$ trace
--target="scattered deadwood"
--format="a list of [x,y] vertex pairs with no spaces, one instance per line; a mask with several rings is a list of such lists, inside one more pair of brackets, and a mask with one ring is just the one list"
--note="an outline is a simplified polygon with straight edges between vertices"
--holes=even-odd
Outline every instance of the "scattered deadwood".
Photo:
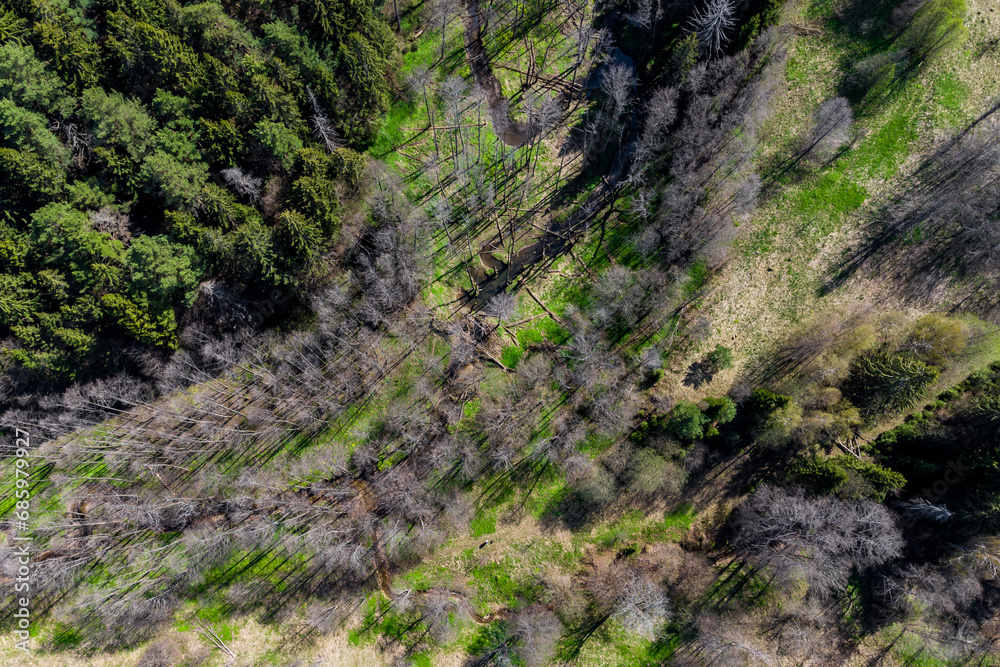
[[196,620],[195,625],[200,633],[217,649],[234,659],[237,657],[212,628],[204,622],[200,620]]
[[533,299],[554,321],[562,327],[566,328],[566,323],[558,316],[549,309],[532,291],[526,284],[524,288],[529,297]]
[[796,34],[803,36],[818,36],[823,34],[823,30],[815,25],[793,22],[786,25]]

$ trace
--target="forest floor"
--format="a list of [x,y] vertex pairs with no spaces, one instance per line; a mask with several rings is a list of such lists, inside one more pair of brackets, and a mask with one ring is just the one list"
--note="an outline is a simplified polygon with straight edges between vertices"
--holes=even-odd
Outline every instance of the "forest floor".
[[[747,368],[772,351],[772,346],[822,313],[865,306],[898,311],[909,319],[959,303],[964,285],[941,283],[932,294],[910,295],[888,280],[883,267],[869,267],[828,293],[822,289],[838,259],[864,241],[871,216],[899,190],[933,143],[976,118],[1000,90],[1000,11],[991,0],[969,0],[969,49],[953,50],[918,74],[875,113],[858,119],[859,136],[853,147],[831,164],[810,167],[786,182],[754,213],[740,221],[740,233],[723,268],[711,278],[710,289],[691,306],[712,322],[712,333],[687,358],[673,360],[652,393],[687,401],[725,394]],[[570,589],[597,554],[633,545],[701,543],[708,527],[719,525],[741,496],[748,457],[741,451],[696,477],[675,500],[633,512],[622,508],[575,532],[543,518],[564,487],[560,481],[543,480],[527,494],[517,489],[495,506],[477,509],[470,534],[452,537],[419,565],[396,576],[396,587],[444,585],[465,595],[476,615],[487,616],[543,578],[567,581]],[[771,164],[807,131],[816,108],[835,93],[848,55],[857,45],[834,32],[824,15],[825,0],[803,0],[789,7],[782,23],[809,26],[811,30],[788,33],[787,87],[772,101],[774,113],[763,131],[760,164]],[[234,619],[225,629],[241,665],[283,665],[296,658],[304,665],[390,665],[394,655],[379,651],[376,639],[349,634],[347,629],[326,635],[314,645],[292,653],[284,651],[279,633],[250,619]],[[574,297],[565,285],[586,280],[591,259],[600,249],[591,236],[523,281],[535,296],[522,294],[517,318],[526,322],[511,334],[518,342],[538,339]],[[419,102],[396,102],[371,153],[413,174],[407,190],[417,201],[434,185],[424,170],[413,168],[429,156],[433,138],[426,133],[426,109]],[[570,220],[600,183],[556,183],[566,187],[558,204],[541,199],[541,190],[523,195],[517,205],[536,214],[542,228],[512,244],[501,265],[552,230],[565,231],[573,225],[548,226],[550,219]],[[439,32],[428,27],[404,55],[403,76],[422,66],[437,66],[443,74],[471,74],[462,56],[464,32],[457,20],[442,40]],[[576,665],[628,665],[649,651],[649,642],[606,627],[583,643]],[[445,319],[465,311],[462,298],[471,281],[464,274],[445,272],[452,265],[440,240],[433,282],[423,297]],[[0,663],[47,667],[58,665],[104,667],[136,665],[142,651],[79,658],[66,653],[34,653],[26,659],[6,645],[0,647]],[[734,349],[736,365],[697,390],[683,384],[687,361],[720,342]],[[516,42],[493,67],[505,95],[517,95],[519,72],[536,54]],[[564,126],[540,146],[539,179],[573,172],[573,158],[557,155],[567,131]],[[471,621],[452,645],[414,664],[460,665],[476,623]],[[938,381],[942,388],[993,357],[985,353]],[[205,642],[194,632],[184,631],[182,654],[205,655]],[[474,256],[495,239],[493,229],[483,229],[468,244]],[[559,22],[540,23],[541,41],[561,39]],[[513,360],[528,344],[510,344],[497,350],[501,361]],[[541,74],[559,81],[566,63],[556,59]],[[482,276],[497,279],[506,266],[491,266],[486,258]],[[227,665],[226,656],[214,651],[203,665]],[[355,430],[363,438],[365,414],[353,415]],[[492,367],[485,372],[484,386],[501,370]],[[863,664],[867,656],[860,652],[852,664]]]
[[[838,261],[867,238],[869,224],[879,208],[907,186],[907,179],[936,141],[962,128],[993,104],[1000,86],[1000,10],[987,0],[973,0],[969,3],[969,49],[954,49],[919,73],[874,114],[857,119],[858,137],[854,146],[830,165],[807,168],[794,182],[787,182],[740,226],[745,228],[733,246],[730,260],[712,281],[712,290],[698,307],[712,322],[714,334],[703,343],[706,350],[719,343],[732,347],[736,358],[735,368],[721,373],[699,393],[677,394],[684,398],[724,394],[744,369],[772,351],[775,343],[784,340],[815,316],[836,309],[869,308],[898,311],[910,320],[928,312],[946,312],[959,304],[967,286],[958,281],[938,283],[933,291],[914,295],[892,280],[885,265],[867,267],[828,294],[822,289]],[[793,36],[788,43],[787,88],[773,103],[774,111],[762,134],[761,162],[766,163],[788,152],[795,139],[807,133],[813,114],[822,101],[836,95],[836,84],[848,73],[839,65],[856,46],[834,35],[820,13],[825,1],[802,1],[786,11],[785,24],[808,24],[816,30]],[[683,370],[679,367],[672,378],[662,380],[680,388]],[[938,382],[940,389],[954,383],[958,378],[948,375]],[[967,372],[990,362],[985,357],[961,371]],[[997,313],[979,312],[979,316],[996,322]]]
[[[720,343],[734,349],[736,365],[696,390],[682,383],[689,362],[698,349],[671,364],[653,392],[691,401],[725,394],[747,369],[773,351],[774,346],[825,312],[862,308],[896,312],[906,322],[930,312],[946,312],[960,303],[967,286],[959,280],[941,283],[931,293],[909,294],[890,279],[885,267],[867,267],[830,292],[823,289],[839,259],[865,241],[873,215],[907,185],[910,175],[935,143],[968,124],[993,103],[1000,85],[1000,11],[987,0],[969,1],[969,48],[952,50],[909,81],[877,110],[856,120],[857,137],[851,148],[830,164],[806,165],[792,178],[784,177],[760,208],[740,222],[741,231],[722,270],[711,277],[710,290],[692,306],[712,322],[712,334],[701,343],[701,351]],[[562,545],[549,561],[573,563],[562,574],[573,573],[589,549],[644,542],[643,535],[663,525],[680,508],[686,512],[683,524],[670,537],[678,542],[699,540],[706,527],[719,526],[741,497],[749,459],[741,452],[692,480],[681,494],[691,506],[678,502],[634,517],[625,511],[594,523],[585,534],[556,534],[531,517],[452,541],[417,569],[421,572],[438,568],[470,587],[500,585],[482,581],[483,563],[507,563],[505,575],[518,570],[509,563],[521,561],[523,550],[549,544]],[[759,162],[764,166],[789,153],[797,138],[807,133],[818,105],[837,94],[837,84],[847,73],[843,65],[860,45],[837,33],[824,12],[828,2],[806,0],[790,5],[782,22],[787,26],[808,25],[810,30],[788,30],[787,85],[772,102],[774,111],[762,134]],[[572,300],[565,283],[587,279],[587,261],[594,249],[592,237],[528,282],[545,307],[558,313]],[[591,636],[577,660],[582,665],[629,664],[649,648],[610,631]],[[957,383],[964,375],[996,360],[996,350],[985,348],[942,376],[930,394]],[[545,311],[535,300],[522,298],[518,317],[545,317]],[[861,646],[847,664],[867,664],[875,640]],[[900,422],[902,415],[872,426],[873,435]],[[536,490],[538,504],[559,489]],[[494,541],[479,554],[474,544],[488,538]],[[900,645],[898,659],[905,662],[913,652]],[[979,317],[996,322],[996,312],[977,312]],[[566,554],[567,542],[577,547]]]

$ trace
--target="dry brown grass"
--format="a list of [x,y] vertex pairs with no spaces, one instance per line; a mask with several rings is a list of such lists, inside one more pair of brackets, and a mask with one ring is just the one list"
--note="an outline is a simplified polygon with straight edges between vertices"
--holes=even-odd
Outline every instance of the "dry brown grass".
[[[680,386],[683,372],[672,372],[673,394],[688,400],[724,393],[743,366],[767,352],[770,345],[786,336],[797,324],[788,314],[795,311],[801,319],[822,311],[867,302],[883,310],[896,309],[913,316],[947,307],[959,301],[954,289],[942,283],[919,304],[902,298],[900,289],[877,269],[859,274],[828,296],[818,297],[815,288],[844,250],[859,245],[864,239],[865,212],[897,191],[903,181],[935,143],[952,132],[959,122],[972,120],[1000,91],[1000,7],[990,0],[968,0],[968,43],[952,50],[921,73],[915,93],[917,137],[897,174],[888,179],[871,176],[856,180],[868,190],[868,200],[862,208],[845,218],[840,228],[813,244],[798,236],[785,200],[779,197],[765,204],[741,225],[747,235],[768,227],[775,231],[771,252],[761,255],[734,252],[735,257],[714,280],[714,290],[700,307],[713,323],[713,337],[702,346],[707,349],[720,342],[734,349],[737,367],[695,392]],[[836,82],[841,76],[835,55],[822,36],[811,32],[790,37],[789,53],[793,68],[807,66],[810,75],[807,80],[790,81],[780,97],[772,102],[773,116],[761,135],[762,161],[766,162],[787,149],[788,141],[807,130],[817,104],[836,94]],[[944,121],[933,115],[933,82],[949,72],[970,90],[957,120]],[[863,121],[869,134],[878,130],[888,119],[886,114]],[[788,20],[796,21],[809,3],[803,2],[789,12]]]
[[[264,655],[273,650],[281,651],[285,638],[282,632],[250,620],[237,622],[237,635],[228,645],[237,657],[233,665],[249,665],[286,664],[297,659],[306,665],[321,665],[325,667],[379,667],[391,665],[393,656],[383,655],[373,646],[354,646],[348,642],[346,629],[320,637],[312,646],[283,654],[278,663],[264,662]],[[47,653],[37,649],[26,655],[13,647],[13,640],[7,636],[0,650],[0,663],[6,667],[137,667],[147,647],[110,655],[100,654],[85,657],[71,652]],[[204,656],[203,667],[217,667],[227,663],[228,657],[216,650],[210,650],[206,641],[193,628],[185,633],[170,628],[157,641],[167,640],[175,642],[177,654],[184,660]]]

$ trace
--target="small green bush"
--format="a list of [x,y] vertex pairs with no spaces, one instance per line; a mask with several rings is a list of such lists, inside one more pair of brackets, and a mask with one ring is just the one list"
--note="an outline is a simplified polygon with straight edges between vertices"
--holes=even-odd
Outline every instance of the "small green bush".
[[827,495],[835,493],[848,479],[848,474],[844,469],[838,466],[829,458],[813,457],[794,466],[788,473],[787,482],[802,486],[812,493]]
[[721,397],[719,398],[707,398],[705,402],[709,405],[704,412],[708,419],[716,424],[724,424],[733,420],[736,415],[736,407],[733,401],[727,397]]
[[723,345],[719,344],[705,356],[710,370],[713,374],[733,367],[733,355],[731,350]]
[[870,498],[882,502],[890,491],[902,488],[906,483],[905,477],[898,472],[869,461],[863,461],[847,454],[825,458],[813,457],[794,466],[787,476],[787,482],[803,486],[813,493],[824,495],[834,495],[846,499]]
[[965,350],[969,336],[968,327],[960,320],[943,316],[938,314],[930,314],[917,321],[908,337],[905,349],[927,363],[942,367]]
[[956,388],[951,388],[939,394],[938,396],[939,402],[946,403],[955,399],[961,394]]
[[888,492],[902,488],[906,483],[906,478],[900,473],[872,462],[860,460],[848,455],[842,455],[836,458],[836,464],[848,470],[854,471],[860,475],[870,487],[864,495],[883,503]]
[[697,260],[692,264],[688,270],[689,278],[688,282],[684,284],[684,293],[686,297],[692,297],[705,285],[708,280],[710,272],[709,266],[702,260]]
[[903,354],[895,354],[882,351],[864,354],[855,361],[843,392],[865,415],[870,417],[884,412],[904,410],[910,407],[920,399],[927,387],[935,382],[940,372],[937,367]]
[[695,440],[704,437],[704,427],[710,420],[698,407],[694,402],[680,402],[670,411],[670,418],[665,429],[676,437],[687,440]]
[[520,361],[525,351],[520,347],[511,345],[504,348],[501,354],[501,360],[503,364],[509,368],[516,368]]
[[876,440],[876,449],[881,453],[886,454],[892,452],[896,447],[919,440],[922,436],[922,432],[918,424],[911,422],[907,422],[889,431],[882,433]]
[[749,404],[750,413],[755,416],[765,417],[776,410],[787,406],[793,399],[789,396],[781,395],[762,388],[757,388],[752,392]]

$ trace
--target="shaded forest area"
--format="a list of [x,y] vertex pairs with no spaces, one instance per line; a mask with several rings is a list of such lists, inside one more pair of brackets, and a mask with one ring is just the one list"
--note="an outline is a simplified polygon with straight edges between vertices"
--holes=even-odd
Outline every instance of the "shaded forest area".
[[[3,449],[0,630],[16,629],[17,535],[31,534],[32,643],[40,661],[115,660],[124,665],[310,664],[336,637],[344,664],[585,665],[1000,665],[1000,341],[997,326],[997,91],[984,92],[939,122],[930,110],[899,125],[925,142],[882,140],[899,106],[939,83],[938,69],[984,61],[995,51],[970,0],[645,0],[601,3],[545,0],[224,2],[0,0],[0,233],[0,422],[10,432]],[[814,305],[774,327],[748,287],[740,295],[752,312],[729,336],[720,297],[744,265],[814,266]],[[791,236],[839,245],[813,259],[775,253],[774,217],[808,221]],[[836,71],[821,87],[800,75],[805,49],[828,46],[838,57],[805,62]],[[789,105],[803,87],[816,99]],[[895,296],[871,299],[873,283]]]

